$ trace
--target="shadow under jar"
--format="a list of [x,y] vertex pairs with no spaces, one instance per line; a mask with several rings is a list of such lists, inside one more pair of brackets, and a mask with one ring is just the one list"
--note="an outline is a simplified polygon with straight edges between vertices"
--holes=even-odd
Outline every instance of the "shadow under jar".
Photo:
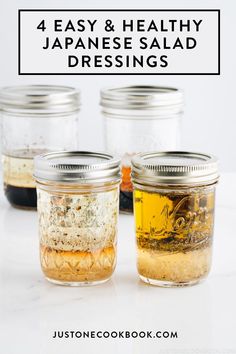
[[51,153],[35,157],[35,176],[37,184],[40,248],[41,267],[46,278],[53,283],[73,286],[98,284],[107,281],[111,276],[115,268],[116,260],[117,227],[119,199],[120,169],[120,161],[107,154],[90,152],[64,152],[60,153]]
[[78,142],[78,112],[80,105],[80,95],[77,89],[61,86],[31,85],[33,86],[20,86],[3,88],[0,93],[1,115],[2,141],[3,177],[5,195],[12,206],[20,208],[29,209],[36,208],[37,202],[35,182],[33,178],[33,160],[34,156],[50,151],[61,150],[76,149]]
[[211,263],[214,220],[215,192],[215,185],[219,178],[216,158],[212,156],[198,153],[182,152],[155,152],[136,155],[132,161],[132,178],[134,185],[134,201],[136,232],[137,254],[137,265],[140,278],[147,283],[160,286],[180,286],[193,285],[206,277],[210,271]]
[[183,92],[176,87],[144,86],[129,86],[108,88],[101,91],[101,100],[102,112],[104,116],[106,149],[112,154],[119,155],[122,159],[122,182],[120,188],[120,211],[124,213],[133,213],[133,188],[130,175],[131,171],[131,158],[137,153],[152,151],[175,150],[179,148],[180,132],[180,120],[183,109]]

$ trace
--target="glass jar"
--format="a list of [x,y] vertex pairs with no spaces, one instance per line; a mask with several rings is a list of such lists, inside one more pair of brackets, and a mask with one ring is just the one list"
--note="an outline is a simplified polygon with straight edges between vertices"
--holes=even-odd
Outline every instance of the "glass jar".
[[49,151],[71,149],[77,149],[78,139],[78,112],[80,105],[80,95],[78,90],[68,87],[58,86],[33,85],[29,86],[7,87],[2,89],[0,93],[0,103],[2,112],[1,122],[2,144],[3,177],[5,194],[10,204],[16,207],[30,209],[36,207],[36,191],[35,182],[33,179],[33,158],[38,154]]
[[180,90],[170,87],[148,86],[127,86],[123,87],[110,88],[101,90],[101,104],[104,117],[105,127],[105,135],[106,149],[109,153],[117,155],[122,158],[122,182],[120,188],[120,210],[123,212],[132,213],[133,209],[133,188],[130,177],[131,167],[131,159],[134,154],[141,152],[172,150],[179,149],[180,131],[180,119],[183,108],[183,94]]
[[37,183],[41,267],[46,278],[51,282],[64,285],[92,285],[107,281],[111,276],[115,268],[116,260],[117,226],[119,199],[120,167],[120,161],[107,154],[87,152],[59,152],[42,155],[35,158],[35,176]]
[[185,152],[155,152],[139,154],[132,159],[132,179],[134,186],[134,207],[136,230],[137,254],[137,265],[139,276],[143,281],[153,285],[166,286],[178,286],[191,285],[197,283],[208,275],[211,265],[212,247],[214,220],[215,192],[215,186],[218,180],[217,159],[209,155]]

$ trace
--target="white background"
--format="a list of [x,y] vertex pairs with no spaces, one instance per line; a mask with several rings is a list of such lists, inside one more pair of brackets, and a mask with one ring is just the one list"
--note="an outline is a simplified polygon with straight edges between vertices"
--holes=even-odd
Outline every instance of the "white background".
[[[126,0],[113,1],[97,0],[91,1],[54,0],[26,1],[17,0],[5,1],[1,0],[0,7],[0,42],[1,46],[0,61],[0,86],[28,83],[55,83],[76,86],[82,90],[82,99],[83,105],[80,117],[80,127],[81,131],[80,146],[85,149],[103,149],[103,129],[100,115],[99,98],[99,89],[104,86],[134,84],[151,84],[176,86],[184,89],[186,103],[184,120],[182,126],[182,148],[213,153],[220,158],[222,171],[236,171],[236,128],[235,105],[236,54],[235,47],[235,22],[236,4],[235,0],[156,0],[136,1]],[[83,76],[17,76],[17,8],[125,8],[204,8],[221,8],[221,76]]]

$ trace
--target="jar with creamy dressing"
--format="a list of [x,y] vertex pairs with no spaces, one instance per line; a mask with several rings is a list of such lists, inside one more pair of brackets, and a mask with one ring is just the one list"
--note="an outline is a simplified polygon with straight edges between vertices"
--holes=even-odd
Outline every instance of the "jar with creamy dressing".
[[46,278],[53,283],[73,286],[98,284],[106,281],[112,276],[116,263],[117,228],[119,206],[120,161],[108,154],[92,152],[59,152],[42,155],[35,158],[35,176],[37,188],[39,223],[40,251],[41,267]]
[[77,89],[63,86],[41,85],[30,85],[24,86],[5,87],[0,92],[1,120],[3,175],[4,189],[6,197],[12,206],[20,208],[29,209],[36,208],[36,189],[35,182],[33,178],[33,162],[34,156],[50,151],[78,149],[78,114],[80,106],[80,93]]
[[182,286],[195,284],[207,277],[211,266],[214,219],[215,195],[215,186],[219,178],[216,158],[205,154],[185,152],[154,152],[136,155],[132,160],[132,179],[134,186],[134,208],[136,231],[137,255],[137,265],[139,276],[143,281],[153,285],[164,286]]
[[122,182],[120,188],[120,212],[132,213],[133,209],[133,188],[130,177],[131,167],[131,159],[134,154],[142,152],[154,151],[175,150],[179,149],[180,133],[180,125],[183,108],[183,92],[177,88],[156,86],[141,85],[139,86],[128,86],[108,88],[101,90],[101,104],[105,127],[105,138],[106,150],[110,153],[120,156],[122,160]]

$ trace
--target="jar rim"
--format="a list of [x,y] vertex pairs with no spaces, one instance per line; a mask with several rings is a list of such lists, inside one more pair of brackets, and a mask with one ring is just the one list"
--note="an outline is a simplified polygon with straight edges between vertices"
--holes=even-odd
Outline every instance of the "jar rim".
[[199,185],[212,184],[218,181],[219,177],[218,166],[218,160],[215,156],[203,153],[180,151],[165,151],[159,152],[141,153],[134,156],[131,161],[132,173],[131,172],[132,181],[137,184],[158,185]]
[[183,108],[183,91],[177,88],[172,87],[149,85],[132,85],[130,86],[110,87],[102,89],[100,93],[101,98],[100,103],[105,113],[112,113],[111,109],[115,109],[118,111],[123,110],[143,110],[149,112],[155,111],[157,115],[176,114],[182,112]]
[[13,86],[3,87],[0,91],[0,108],[2,111],[14,113],[23,113],[30,114],[34,113],[39,114],[47,114],[66,113],[79,110],[81,105],[80,98],[81,95],[79,90],[73,87],[57,85],[24,85],[20,86]]
[[120,181],[120,159],[106,153],[101,152],[81,151],[60,151],[58,152],[52,152],[45,154],[39,155],[34,158],[34,176],[37,181],[44,181],[70,183],[90,184]]

